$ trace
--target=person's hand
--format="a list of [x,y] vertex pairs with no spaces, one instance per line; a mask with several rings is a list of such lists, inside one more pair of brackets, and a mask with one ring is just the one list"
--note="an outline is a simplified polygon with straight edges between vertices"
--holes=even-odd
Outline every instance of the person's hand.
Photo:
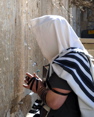
[[44,87],[44,84],[41,78],[40,78],[34,73],[33,75],[29,73],[26,73],[26,76],[24,80],[25,84],[23,84],[23,88],[24,87],[31,90],[35,93],[37,93],[37,90],[41,88],[42,87]]

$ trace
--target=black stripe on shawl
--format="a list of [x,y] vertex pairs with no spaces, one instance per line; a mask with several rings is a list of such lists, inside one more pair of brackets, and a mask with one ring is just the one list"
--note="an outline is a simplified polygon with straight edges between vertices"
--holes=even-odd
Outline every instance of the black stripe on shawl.
[[[82,56],[85,61],[88,62],[89,62],[89,61],[85,54],[81,52],[72,51],[70,52],[69,52],[66,54],[67,55],[71,53],[77,54],[77,53],[81,56]],[[65,55],[64,55],[64,56],[65,56]]]
[[[56,63],[62,67],[64,67],[62,68],[73,76],[73,78],[82,90],[94,103],[94,97],[89,93],[78,79],[76,75],[75,74],[72,69],[70,69],[66,66],[57,62],[54,63]],[[66,62],[68,61],[63,61]]]
[[[76,59],[81,64],[81,66],[84,66],[85,70],[88,72],[92,79],[92,76],[90,71],[90,68],[88,67],[88,65],[85,64],[82,59],[79,58],[78,56],[76,56],[76,54],[73,54],[73,55],[66,55],[62,57],[69,57],[69,58]],[[84,59],[84,58],[83,58]],[[79,66],[80,67],[80,66]],[[79,69],[80,69],[80,68]]]
[[[93,87],[94,88],[92,81],[89,79],[90,78],[86,76],[84,72],[80,69],[82,65],[83,67],[84,65],[84,68],[90,75],[93,80],[90,70],[90,69],[81,59],[76,56],[76,55],[80,53],[76,53],[74,57],[74,53],[73,55],[69,55],[67,54],[63,57],[73,58],[73,59],[78,61],[79,62],[81,66],[78,66],[77,63],[76,64],[73,60],[72,63],[70,60],[69,62],[68,60],[69,64],[66,63],[67,66],[70,65],[69,67],[73,68],[74,70],[75,68],[80,77],[83,77],[81,78],[83,82],[85,82],[86,85],[92,90],[93,88],[93,92],[94,91]],[[57,60],[58,60],[58,59],[57,58]],[[62,62],[62,61],[61,60],[61,62]]]
[[76,82],[85,94],[94,102],[94,98],[85,88],[82,83],[81,83],[72,69],[75,69],[78,74],[81,78],[87,87],[88,86],[94,93],[94,89],[93,82],[91,82],[88,80],[88,76],[87,78],[86,75],[82,72],[77,64],[73,62],[71,62],[67,60],[59,60],[59,58],[55,60],[54,59],[54,63],[56,63],[61,66],[64,70],[71,74]]
[[[74,49],[77,49],[77,47],[71,47],[65,50],[70,50],[72,51],[67,53],[67,54],[70,53],[79,53],[87,62],[90,61],[86,59],[88,59],[84,53],[85,52],[78,52]],[[73,50],[71,50],[71,49],[72,49]],[[85,55],[85,56],[84,57],[84,55]]]

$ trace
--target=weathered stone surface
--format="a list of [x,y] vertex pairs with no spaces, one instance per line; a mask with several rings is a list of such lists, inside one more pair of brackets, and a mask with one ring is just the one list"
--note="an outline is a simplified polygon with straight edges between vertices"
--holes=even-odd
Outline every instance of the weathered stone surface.
[[[11,0],[4,0],[6,1],[1,0],[0,3],[0,117],[1,117],[2,114],[2,117],[16,117],[16,115],[19,117],[23,114],[25,117],[25,115],[28,111],[30,109],[31,101],[31,96],[28,98],[24,96],[31,92],[23,88],[23,86],[22,86],[25,74],[27,71],[31,73],[39,71],[38,73],[41,78],[42,74],[42,67],[46,62],[46,61],[43,57],[34,38],[33,37],[30,25],[30,20],[35,17],[40,16],[40,1],[38,0],[31,1],[29,0],[15,0],[9,1]],[[25,104],[19,105],[19,102],[22,100],[26,102],[23,103]]]

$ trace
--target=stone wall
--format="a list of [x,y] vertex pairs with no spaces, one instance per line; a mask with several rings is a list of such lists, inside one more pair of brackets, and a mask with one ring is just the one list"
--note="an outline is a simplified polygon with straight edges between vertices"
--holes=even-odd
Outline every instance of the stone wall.
[[[76,18],[76,14],[74,14],[73,9],[72,7],[69,7],[70,3],[69,0],[18,0],[0,0],[0,117],[24,117],[31,107],[32,100],[30,95],[27,95],[31,92],[30,91],[22,87],[23,81],[25,74],[27,71],[31,73],[36,72],[37,72],[40,77],[42,76],[42,66],[47,63],[47,61],[42,55],[34,37],[32,33],[32,31],[30,23],[31,19],[40,16],[50,14],[61,15],[65,17],[70,23],[70,24],[74,24],[75,21],[75,25],[73,25],[73,26],[75,30],[79,28],[80,30],[79,23],[78,25],[76,21],[80,19],[74,19]],[[78,13],[79,15],[79,10]]]
[[31,96],[28,95],[29,91],[25,89],[22,87],[23,81],[25,74],[27,71],[31,73],[38,71],[36,70],[40,71],[39,74],[41,77],[42,73],[42,67],[46,60],[42,57],[42,55],[36,43],[36,42],[33,38],[33,37],[32,33],[30,29],[30,25],[27,23],[29,22],[31,18],[39,16],[39,7],[40,1],[38,0],[27,0],[29,1],[25,0],[1,0],[0,3],[0,117],[22,117],[26,115],[26,114],[29,110],[31,106]]

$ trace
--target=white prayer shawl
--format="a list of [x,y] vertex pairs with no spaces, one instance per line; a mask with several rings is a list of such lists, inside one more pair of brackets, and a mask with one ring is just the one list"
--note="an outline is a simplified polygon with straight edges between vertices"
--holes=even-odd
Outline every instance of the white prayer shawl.
[[76,48],[77,49],[73,49],[65,50],[67,51],[60,54],[59,55],[55,60],[54,59],[50,65],[50,77],[52,72],[53,74],[53,71],[61,78],[67,81],[69,85],[78,97],[79,106],[81,111],[81,117],[94,117],[94,84],[93,79],[94,81],[93,77],[94,78],[91,73],[90,66],[90,62],[88,60],[88,56],[85,55],[83,51]]
[[[32,30],[34,33],[36,37],[36,39],[44,57],[49,61],[50,65],[50,77],[53,71],[55,71],[55,72],[60,78],[65,79],[76,94],[77,94],[78,98],[79,105],[81,112],[81,116],[84,117],[94,117],[94,90],[93,79],[94,81],[93,65],[91,60],[92,56],[88,54],[87,50],[84,47],[76,34],[65,18],[61,17],[62,16],[51,15],[48,15],[44,16],[31,20]],[[75,68],[71,67],[71,63],[66,65],[67,62],[72,63],[77,65],[77,69],[76,71]],[[82,75],[77,72],[79,71],[78,69],[81,69],[82,73],[84,73],[86,80],[85,79],[80,76]],[[87,81],[89,81],[89,85],[87,87]],[[84,67],[82,63],[84,63],[85,67]],[[76,54],[73,53],[77,52],[76,53]],[[81,53],[82,55],[81,57]],[[90,60],[90,64],[89,62]],[[90,67],[90,71],[89,69]],[[89,74],[88,72],[89,70]],[[72,75],[71,73],[72,71]],[[71,49],[68,49],[69,48]]]

